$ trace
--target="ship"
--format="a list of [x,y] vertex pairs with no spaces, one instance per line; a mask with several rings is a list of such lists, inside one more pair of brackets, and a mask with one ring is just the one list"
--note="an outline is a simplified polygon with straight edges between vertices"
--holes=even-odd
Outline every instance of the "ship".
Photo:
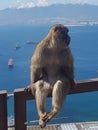
[[8,67],[13,67],[14,63],[12,58],[11,57],[8,61]]
[[18,50],[22,47],[16,44],[15,48],[13,49]]
[[33,44],[37,44],[39,42],[27,41],[26,44],[32,45]]

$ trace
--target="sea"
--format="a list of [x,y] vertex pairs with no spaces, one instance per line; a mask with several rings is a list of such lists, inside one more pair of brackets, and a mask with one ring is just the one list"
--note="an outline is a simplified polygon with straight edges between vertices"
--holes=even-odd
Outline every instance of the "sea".
[[[52,25],[8,25],[6,26],[0,26],[0,91],[3,90],[7,90],[8,93],[13,93],[15,89],[22,88],[26,87],[30,82],[30,70],[31,56],[33,55],[35,48],[40,41],[46,36],[51,26]],[[98,78],[98,26],[69,26],[69,34],[71,38],[70,48],[74,57],[75,77],[75,81],[84,80],[95,78]],[[60,123],[77,122],[94,121],[98,121],[98,92],[87,92],[89,93],[85,93],[68,95],[62,109],[56,118],[49,122],[52,123]],[[28,122],[38,120],[38,117],[36,109],[35,100],[29,100],[31,101],[27,101],[27,120]],[[8,97],[7,102],[8,100],[8,122],[10,122],[14,120],[14,110],[13,97]],[[51,98],[47,99],[46,107],[47,111],[50,111],[51,107]],[[11,57],[12,58],[14,62],[14,66],[11,68],[8,67],[8,61]],[[36,125],[37,123],[32,122],[31,125]],[[17,45],[19,48],[16,49]]]

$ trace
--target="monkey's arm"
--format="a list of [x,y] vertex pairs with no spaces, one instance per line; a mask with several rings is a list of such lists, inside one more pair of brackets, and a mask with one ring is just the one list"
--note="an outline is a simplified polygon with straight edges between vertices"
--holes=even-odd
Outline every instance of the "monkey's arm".
[[39,80],[42,79],[43,75],[43,71],[44,65],[43,55],[42,46],[40,45],[38,45],[33,56],[31,60],[31,72],[30,70],[31,74],[31,83],[34,83]]
[[74,60],[72,55],[70,49],[67,49],[67,54],[65,59],[65,63],[63,67],[62,68],[62,73],[69,79],[71,84],[71,88],[74,89],[75,87],[74,74]]
[[64,70],[64,72],[66,76],[70,81],[71,85],[71,88],[74,89],[76,84],[75,85],[74,76],[74,70],[72,66],[72,68],[68,67],[67,66]]
[[62,72],[61,70],[62,74],[69,79],[71,85],[71,89],[74,89],[76,85],[75,81],[74,80],[74,69],[69,67],[62,67],[62,70],[61,68]]
[[41,68],[37,68],[33,66],[31,68],[31,83],[35,83],[37,81],[41,79]]

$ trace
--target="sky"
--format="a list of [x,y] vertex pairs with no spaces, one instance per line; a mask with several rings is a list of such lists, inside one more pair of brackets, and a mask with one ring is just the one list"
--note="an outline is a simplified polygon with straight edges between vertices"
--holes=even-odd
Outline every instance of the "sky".
[[7,8],[18,8],[18,9],[20,8],[24,8],[29,7],[27,8],[38,6],[38,7],[42,6],[46,6],[57,3],[59,3],[63,4],[61,3],[66,4],[70,3],[75,4],[89,4],[98,5],[98,0],[0,0],[0,10]]

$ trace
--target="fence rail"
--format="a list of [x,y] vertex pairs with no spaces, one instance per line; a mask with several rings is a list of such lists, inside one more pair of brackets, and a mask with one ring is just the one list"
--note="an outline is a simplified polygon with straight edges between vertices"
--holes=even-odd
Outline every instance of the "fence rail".
[[[34,96],[31,94],[26,93],[24,90],[24,88],[20,88],[22,89],[15,89],[14,92],[14,108],[15,124],[15,130],[26,130],[27,127],[26,124],[23,124],[27,121],[26,118],[26,101],[29,100],[34,99]],[[70,91],[69,95],[70,94],[74,94],[87,92],[98,91],[98,78],[94,79],[93,79],[81,81],[77,81],[77,85],[75,89]],[[5,91],[1,91],[0,94],[0,130],[7,130],[7,92]],[[50,94],[49,96],[51,96]]]
[[7,130],[7,91],[0,91],[0,130]]

